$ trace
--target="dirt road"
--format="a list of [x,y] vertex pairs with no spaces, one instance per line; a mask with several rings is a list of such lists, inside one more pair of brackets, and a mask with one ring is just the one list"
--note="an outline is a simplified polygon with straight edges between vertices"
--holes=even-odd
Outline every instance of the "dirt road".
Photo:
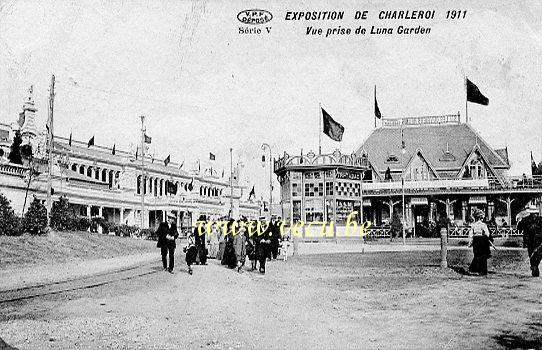
[[[494,254],[492,273],[487,277],[467,276],[457,272],[466,266],[471,256],[468,250],[450,250],[449,261],[453,268],[443,271],[438,268],[439,251],[377,252],[296,256],[287,262],[277,261],[270,262],[266,276],[250,272],[239,274],[212,261],[208,266],[195,266],[194,275],[189,276],[182,264],[174,276],[162,271],[85,289],[0,304],[0,338],[20,349],[109,349],[224,349],[283,348],[315,349],[332,348],[413,348],[441,349],[490,348],[542,348],[542,307],[540,303],[542,280],[530,278],[524,250],[500,250]],[[159,270],[160,261],[145,268],[150,272]]]

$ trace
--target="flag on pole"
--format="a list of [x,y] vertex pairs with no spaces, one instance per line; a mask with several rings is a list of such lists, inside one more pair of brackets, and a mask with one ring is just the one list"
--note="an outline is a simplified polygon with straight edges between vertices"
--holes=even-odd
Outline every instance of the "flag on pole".
[[169,155],[165,158],[164,163],[166,167],[170,162],[170,155]]
[[250,200],[253,195],[255,198],[255,189],[254,184],[251,191],[250,191],[248,199]]
[[116,144],[114,144],[112,150],[112,155],[115,155],[116,153]]
[[201,170],[201,166],[199,158],[198,160],[198,172],[202,171]]
[[223,168],[222,174],[222,178],[224,178],[224,170]]
[[181,169],[184,165],[184,159],[183,162],[180,164],[179,169]]
[[376,86],[375,84],[374,91],[374,113],[376,118],[381,119],[382,117],[381,113],[378,106],[376,95]]
[[212,161],[214,161],[216,158],[214,154],[210,152],[209,155],[209,159]]
[[72,134],[70,131],[69,141],[69,145],[71,148],[72,144]]
[[321,107],[323,118],[323,132],[329,137],[333,140],[339,142],[342,140],[342,136],[344,132],[344,128],[341,124],[337,122]]
[[151,144],[152,138],[146,134],[144,134],[144,143]]
[[94,136],[92,136],[90,140],[88,142],[87,148],[89,148],[89,147],[94,145]]
[[536,162],[534,160],[533,155],[531,150],[531,174],[534,175],[538,175],[538,168]]
[[136,149],[135,156],[136,161],[138,158],[138,154],[139,150],[137,145]]
[[484,105],[488,105],[489,103],[489,99],[482,94],[477,86],[473,83],[467,78],[466,77],[467,97],[467,101],[475,103]]

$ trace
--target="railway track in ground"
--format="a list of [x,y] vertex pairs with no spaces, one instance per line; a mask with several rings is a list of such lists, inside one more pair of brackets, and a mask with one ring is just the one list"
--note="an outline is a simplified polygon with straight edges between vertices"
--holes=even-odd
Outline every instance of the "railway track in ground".
[[132,279],[160,272],[163,270],[161,269],[152,268],[154,264],[146,264],[139,266],[134,266],[102,273],[61,281],[5,290],[0,290],[0,305],[15,302],[37,298],[52,295],[60,294],[73,291],[94,288],[108,284]]

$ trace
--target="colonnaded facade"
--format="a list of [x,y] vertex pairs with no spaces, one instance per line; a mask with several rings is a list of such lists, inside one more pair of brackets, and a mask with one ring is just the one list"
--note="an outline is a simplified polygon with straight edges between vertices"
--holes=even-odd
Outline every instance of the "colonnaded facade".
[[[251,218],[259,218],[261,203],[242,199],[248,195],[235,176],[231,187],[228,178],[222,178],[208,172],[186,171],[173,161],[166,165],[162,162],[145,155],[143,168],[146,173],[142,176],[141,154],[115,149],[96,145],[88,147],[87,143],[63,137],[54,136],[54,165],[52,174],[53,200],[57,200],[59,196],[66,196],[79,214],[90,218],[99,216],[110,222],[120,224],[141,225],[142,191],[144,195],[144,228],[154,228],[164,219],[168,211],[175,213],[179,229],[189,229],[202,214],[213,217],[228,216],[233,204],[233,217],[244,216]],[[16,213],[21,214],[26,199],[26,209],[33,196],[45,201],[47,184],[46,136],[44,131],[37,128],[34,120],[36,111],[31,89],[17,121],[10,123],[0,123],[0,190],[10,201]],[[32,145],[34,156],[32,163],[25,159],[22,166],[8,162],[8,157],[14,136],[17,131],[21,134],[24,144]],[[37,174],[30,176],[30,168],[35,168]]]
[[[405,225],[410,236],[430,236],[442,215],[452,220],[450,236],[463,236],[467,234],[473,208],[478,208],[484,211],[495,235],[516,235],[516,215],[528,204],[535,204],[542,213],[542,178],[525,175],[509,176],[510,163],[507,149],[494,149],[467,123],[462,123],[459,115],[383,119],[381,127],[375,129],[353,154],[342,154],[338,150],[330,154],[316,154],[312,152],[293,156],[285,154],[274,162],[274,170],[281,186],[281,209],[283,218],[295,221],[329,221],[333,219],[338,226],[345,225],[347,216],[353,211],[363,214],[363,221],[372,221],[371,236],[389,236],[390,225],[394,212]],[[405,220],[402,219],[402,200],[403,192],[405,197]],[[357,221],[361,223],[362,219],[358,214]]]

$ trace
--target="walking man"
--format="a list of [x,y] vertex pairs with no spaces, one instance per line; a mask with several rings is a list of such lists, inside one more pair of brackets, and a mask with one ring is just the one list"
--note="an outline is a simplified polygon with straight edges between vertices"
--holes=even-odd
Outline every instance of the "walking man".
[[538,214],[538,209],[532,205],[526,208],[521,214],[521,221],[519,221],[517,225],[518,231],[523,234],[523,246],[528,249],[528,253],[530,261],[532,277],[540,277],[539,265],[542,258],[542,218]]
[[[156,233],[158,237],[157,247],[161,248],[161,253],[162,259],[163,269],[168,271],[169,273],[173,274],[174,262],[174,254],[176,246],[175,240],[178,236],[177,228],[175,222],[176,218],[174,214],[168,212],[167,218],[167,222],[162,222],[159,227]],[[169,253],[169,268],[167,262],[167,257]]]

